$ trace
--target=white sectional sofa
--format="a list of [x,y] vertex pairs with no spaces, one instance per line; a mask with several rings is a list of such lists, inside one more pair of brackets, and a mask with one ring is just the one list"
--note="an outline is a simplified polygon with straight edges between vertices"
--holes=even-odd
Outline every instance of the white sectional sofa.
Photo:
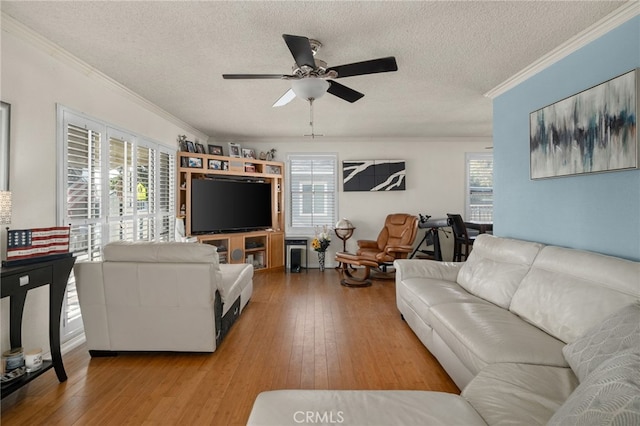
[[216,246],[195,243],[111,242],[104,247],[102,261],[75,263],[74,272],[88,349],[92,356],[107,355],[120,351],[155,351],[214,352],[251,297],[253,286],[253,266],[246,264],[219,264]]
[[249,419],[251,425],[297,424],[300,410],[318,420],[330,420],[340,415],[341,424],[362,425],[487,425],[575,424],[580,425],[640,425],[640,263],[593,253],[482,234],[477,239],[468,260],[463,263],[440,262],[425,260],[399,260],[395,261],[397,306],[407,324],[442,365],[462,391],[461,395],[421,391],[271,391],[259,394]]

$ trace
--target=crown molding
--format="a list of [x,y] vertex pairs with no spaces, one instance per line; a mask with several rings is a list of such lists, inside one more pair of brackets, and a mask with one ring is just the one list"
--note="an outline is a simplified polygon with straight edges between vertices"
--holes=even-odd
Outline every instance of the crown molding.
[[75,56],[66,50],[47,39],[2,11],[1,22],[1,28],[2,32],[10,33],[23,40],[81,73],[87,77],[92,79],[117,92],[129,100],[138,105],[183,129],[206,141],[209,137],[201,131],[166,111],[100,71]]
[[640,14],[640,1],[636,0],[631,0],[626,3],[602,19],[570,39],[502,83],[484,94],[488,98],[493,99],[511,89],[530,78],[534,75],[554,64],[615,28]]

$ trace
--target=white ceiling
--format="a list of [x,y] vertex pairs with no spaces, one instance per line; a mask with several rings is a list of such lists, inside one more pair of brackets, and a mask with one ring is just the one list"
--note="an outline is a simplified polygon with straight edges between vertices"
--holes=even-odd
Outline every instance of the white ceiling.
[[285,80],[222,80],[222,73],[290,73],[294,61],[282,38],[283,33],[308,36],[324,43],[317,56],[332,66],[395,55],[399,68],[397,72],[343,78],[338,81],[366,95],[353,105],[329,94],[315,102],[315,132],[334,137],[405,137],[434,138],[492,136],[492,101],[483,95],[625,3],[621,1],[454,1],[374,1],[257,2],[181,1],[162,2],[146,1],[124,2],[78,1],[32,2],[1,1],[2,11],[138,94],[212,138],[220,140],[299,137],[309,131],[309,103],[296,99],[280,109],[271,106],[290,86]]

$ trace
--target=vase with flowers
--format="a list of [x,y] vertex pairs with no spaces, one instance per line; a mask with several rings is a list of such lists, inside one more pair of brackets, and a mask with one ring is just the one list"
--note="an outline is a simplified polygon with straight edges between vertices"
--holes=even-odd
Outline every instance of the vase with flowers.
[[329,229],[326,225],[320,228],[316,227],[314,239],[313,239],[311,244],[313,249],[318,252],[319,265],[322,272],[325,268],[325,256],[327,248],[330,246],[331,238],[329,233]]

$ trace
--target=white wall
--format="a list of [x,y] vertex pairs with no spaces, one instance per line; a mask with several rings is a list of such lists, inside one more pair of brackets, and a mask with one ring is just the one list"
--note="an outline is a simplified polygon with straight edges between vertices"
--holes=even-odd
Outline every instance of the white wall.
[[[175,147],[177,136],[183,134],[195,139],[206,140],[206,136],[171,117],[92,70],[9,19],[3,15],[1,47],[1,100],[11,104],[10,187],[13,199],[12,229],[51,226],[56,225],[56,178],[57,174],[56,153],[56,104],[58,103],[120,127],[148,137],[170,147]],[[23,347],[48,347],[48,286],[29,292],[25,308],[23,335]],[[0,306],[2,321],[0,347],[2,351],[9,347],[8,330],[8,299],[3,299]],[[3,227],[0,237],[6,248],[6,234]]]
[[[489,138],[436,140],[430,139],[404,139],[372,140],[354,139],[342,140],[320,137],[315,139],[302,138],[285,141],[275,140],[257,142],[253,141],[233,141],[240,143],[242,147],[255,149],[257,153],[276,148],[276,161],[285,161],[288,153],[308,153],[327,152],[338,153],[339,161],[339,217],[345,217],[352,221],[356,228],[353,236],[347,243],[347,250],[355,252],[357,239],[375,239],[380,231],[387,214],[394,213],[428,214],[434,217],[446,217],[446,213],[464,213],[465,171],[465,152],[486,152],[485,147],[492,144]],[[347,160],[366,160],[398,159],[406,161],[406,191],[372,192],[342,192],[341,162]],[[327,256],[327,266],[331,266],[336,251],[342,250],[342,241],[334,237]],[[453,251],[452,239],[440,235],[445,259],[450,259]],[[317,256],[310,256],[310,265],[317,265]],[[209,141],[223,146],[226,152],[226,141]],[[423,231],[420,231],[416,243],[423,237]]]

